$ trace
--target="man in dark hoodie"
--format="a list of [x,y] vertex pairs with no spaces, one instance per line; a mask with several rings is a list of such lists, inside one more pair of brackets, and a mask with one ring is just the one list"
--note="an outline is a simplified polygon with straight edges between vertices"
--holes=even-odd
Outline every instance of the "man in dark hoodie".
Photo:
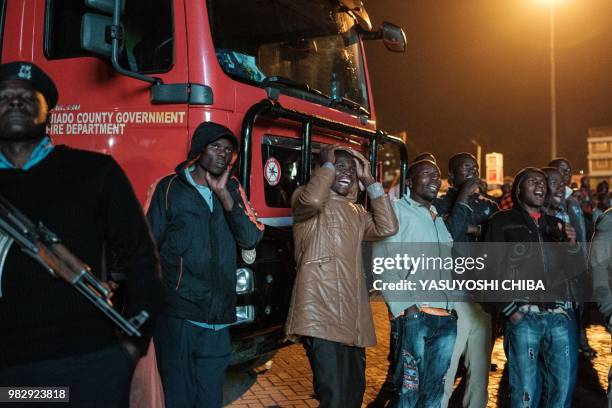
[[161,179],[155,187],[147,214],[160,254],[163,281],[162,290],[163,309],[154,336],[154,340],[165,397],[166,407],[221,407],[224,376],[231,354],[229,327],[235,320],[236,293],[236,245],[244,249],[253,249],[263,236],[263,225],[259,223],[237,180],[230,177],[231,163],[237,148],[237,140],[230,130],[218,124],[204,121],[195,130],[187,160],[177,166],[175,173]]
[[[501,305],[501,311],[507,318],[505,329],[504,348],[508,360],[511,398],[510,407],[537,407],[540,399],[539,371],[543,373],[544,389],[546,394],[542,396],[548,407],[563,407],[570,384],[570,364],[568,356],[570,342],[568,316],[569,308],[565,300],[552,301],[538,297],[535,293],[528,293],[525,297]],[[513,209],[496,213],[489,221],[485,238],[487,242],[518,243],[505,252],[506,247],[495,249],[498,269],[505,278],[522,279],[534,279],[534,272],[552,281],[563,274],[564,267],[548,243],[569,241],[567,259],[580,257],[574,229],[559,219],[542,212],[547,190],[546,176],[541,170],[529,167],[516,174],[512,189]],[[539,370],[539,364],[543,364],[543,370]]]

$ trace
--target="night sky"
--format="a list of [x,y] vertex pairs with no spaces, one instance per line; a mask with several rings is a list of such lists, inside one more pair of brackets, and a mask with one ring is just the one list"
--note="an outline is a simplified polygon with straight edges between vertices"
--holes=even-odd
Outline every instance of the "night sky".
[[[527,165],[544,166],[550,159],[550,44],[549,6],[544,0],[368,0],[366,5],[375,28],[385,20],[401,25],[407,34],[408,50],[403,54],[394,54],[387,51],[381,43],[371,42],[366,47],[379,128],[393,133],[406,130],[409,138],[408,145],[410,155],[424,151],[435,152],[444,174],[448,158],[454,153],[464,151],[475,153],[475,147],[469,141],[474,138],[483,146],[483,167],[485,152],[504,153],[505,175],[512,175]],[[557,153],[570,159],[576,172],[581,169],[587,170],[587,132],[589,127],[612,126],[612,0],[557,0],[556,12],[557,120]]]

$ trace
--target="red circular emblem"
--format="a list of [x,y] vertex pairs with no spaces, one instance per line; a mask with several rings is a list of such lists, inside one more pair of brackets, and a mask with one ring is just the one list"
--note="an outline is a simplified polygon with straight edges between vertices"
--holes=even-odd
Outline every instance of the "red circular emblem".
[[281,174],[281,170],[280,163],[274,158],[269,158],[266,162],[264,168],[264,176],[267,182],[271,186],[276,186],[280,182]]

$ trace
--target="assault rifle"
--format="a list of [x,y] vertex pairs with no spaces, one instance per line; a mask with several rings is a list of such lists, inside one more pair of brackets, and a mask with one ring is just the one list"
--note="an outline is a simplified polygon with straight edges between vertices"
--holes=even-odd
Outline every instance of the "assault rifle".
[[139,329],[149,317],[148,311],[143,310],[131,319],[126,319],[114,309],[110,300],[112,293],[110,287],[99,280],[91,273],[91,269],[74,255],[67,247],[62,244],[58,236],[40,222],[36,225],[0,194],[0,278],[3,270],[7,254],[14,241],[23,252],[38,262],[53,276],[63,279],[75,288],[114,322],[122,330],[131,336],[141,337]]

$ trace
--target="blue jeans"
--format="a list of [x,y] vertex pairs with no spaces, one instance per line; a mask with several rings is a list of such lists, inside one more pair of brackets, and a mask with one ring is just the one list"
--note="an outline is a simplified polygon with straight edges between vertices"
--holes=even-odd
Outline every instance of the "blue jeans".
[[457,320],[455,316],[435,316],[420,312],[399,318],[401,343],[400,356],[398,363],[397,389],[399,394],[390,402],[389,407],[404,408],[439,408],[443,397],[445,376],[449,367],[456,336]]
[[[570,365],[569,386],[565,401],[564,407],[568,408],[572,407],[574,389],[577,381],[578,363],[578,352],[580,336],[580,325],[578,311],[577,309],[572,309],[568,311],[569,322],[568,320],[569,348],[569,361]],[[540,399],[540,406],[547,406],[546,395],[546,384],[541,383],[544,376],[544,370],[542,364],[540,366],[538,381],[538,390],[535,399],[537,399],[542,395],[542,399]],[[540,395],[540,391],[544,393]]]
[[569,389],[571,369],[569,320],[564,314],[556,313],[537,313],[527,312],[520,321],[516,323],[506,322],[504,346],[506,356],[508,361],[511,399],[510,408],[537,408],[539,403],[539,383],[538,375],[542,376],[541,381],[546,384],[541,390],[546,393],[542,397],[546,402],[547,408],[563,408]]

